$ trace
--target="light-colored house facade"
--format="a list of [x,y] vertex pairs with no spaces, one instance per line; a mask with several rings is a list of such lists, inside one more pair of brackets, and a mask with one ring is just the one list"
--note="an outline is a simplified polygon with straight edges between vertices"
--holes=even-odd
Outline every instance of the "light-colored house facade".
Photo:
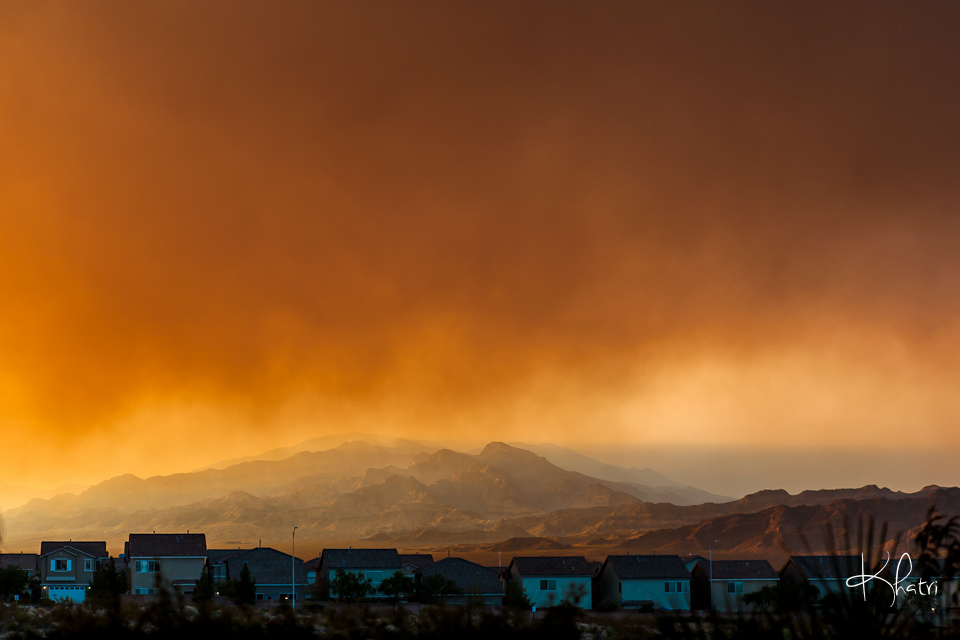
[[694,609],[713,610],[725,612],[739,612],[752,610],[742,601],[746,595],[760,591],[763,587],[776,587],[779,583],[779,575],[766,560],[713,560],[702,560],[695,563],[691,572]]
[[691,609],[691,576],[678,555],[610,555],[604,562],[598,575],[598,598],[611,598],[625,608],[649,608],[655,610],[687,611]]
[[[337,595],[331,584],[335,578],[338,569],[356,573],[372,583],[378,589],[383,580],[402,570],[402,562],[396,549],[323,549],[320,558],[320,566],[317,574],[318,590],[322,599],[336,599]],[[379,591],[370,597],[377,598],[384,597]]]
[[126,556],[129,562],[130,593],[141,595],[151,595],[156,593],[158,580],[179,593],[193,593],[197,580],[203,576],[207,559],[205,534],[178,533],[160,534],[130,534],[126,547]]
[[589,610],[593,605],[592,581],[595,568],[582,556],[529,557],[513,557],[507,571],[509,579],[518,583],[532,603],[539,608],[555,606],[567,601],[572,602],[577,599],[576,606]]
[[87,591],[98,566],[109,558],[105,541],[43,541],[37,563],[41,586],[41,596],[53,600],[69,600],[75,602],[83,602],[86,598]]

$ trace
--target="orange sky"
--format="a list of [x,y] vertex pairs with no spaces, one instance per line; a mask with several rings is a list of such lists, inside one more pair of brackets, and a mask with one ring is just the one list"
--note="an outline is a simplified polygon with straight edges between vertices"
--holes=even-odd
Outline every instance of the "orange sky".
[[30,2],[0,6],[0,426],[6,452],[0,484],[88,483],[127,470],[143,475],[181,470],[334,431],[359,429],[466,444],[498,439],[598,445],[802,447],[929,447],[960,452],[960,66],[960,9],[947,5],[811,6],[803,3],[672,5],[525,3],[430,4]]

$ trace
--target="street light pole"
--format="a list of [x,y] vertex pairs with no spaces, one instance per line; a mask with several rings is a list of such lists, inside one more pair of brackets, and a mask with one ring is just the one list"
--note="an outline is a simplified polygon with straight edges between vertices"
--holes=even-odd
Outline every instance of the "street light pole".
[[295,564],[296,560],[295,553],[295,533],[298,527],[296,525],[293,530],[292,537],[292,591],[291,595],[292,601],[292,608],[295,613],[296,599],[296,581]]

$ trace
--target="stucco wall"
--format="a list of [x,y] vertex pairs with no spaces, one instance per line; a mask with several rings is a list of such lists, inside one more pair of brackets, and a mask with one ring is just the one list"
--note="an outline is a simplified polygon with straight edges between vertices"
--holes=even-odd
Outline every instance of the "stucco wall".
[[[162,579],[166,582],[168,587],[175,581],[187,581],[194,582],[200,578],[205,565],[206,559],[202,557],[194,558],[159,558],[131,558],[130,564],[131,586],[130,584],[131,593],[136,594],[136,589],[150,589],[155,587],[155,573],[149,572],[136,572],[136,560],[155,560],[159,562]],[[192,590],[192,585],[186,590]]]
[[[743,605],[743,597],[750,593],[754,593],[765,587],[776,587],[779,581],[773,580],[734,580],[730,581],[722,580],[714,580],[712,591],[713,593],[713,605],[716,610],[729,612],[736,611],[743,611],[750,608]],[[734,594],[728,593],[728,582],[742,582],[743,586],[743,593]]]
[[[579,604],[579,608],[592,609],[591,577],[587,576],[561,577],[541,576],[523,577],[522,585],[529,599],[538,607],[546,607],[561,604],[572,585],[581,585],[585,590],[585,595]],[[556,591],[540,591],[540,581],[545,580],[556,580]]]
[[[622,581],[622,601],[652,601],[655,609],[684,610],[690,610],[690,580],[641,580],[634,579]],[[668,582],[674,585],[680,582],[683,586],[684,592],[666,592],[664,584]]]
[[[82,554],[74,554],[62,548],[39,559],[40,574],[42,583],[80,585],[88,585],[94,576],[94,570],[84,571],[84,560],[90,560],[90,557]],[[67,572],[51,572],[51,561],[56,559],[69,560],[71,564],[71,570]],[[93,566],[95,571],[96,565],[94,559]]]

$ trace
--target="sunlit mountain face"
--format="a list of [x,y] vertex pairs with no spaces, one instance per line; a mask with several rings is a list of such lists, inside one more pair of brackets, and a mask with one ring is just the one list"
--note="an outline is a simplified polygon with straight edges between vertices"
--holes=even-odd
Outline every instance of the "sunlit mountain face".
[[[453,479],[471,472],[471,490],[520,472],[516,465],[442,458],[450,477],[408,471],[443,449],[481,459],[492,441],[545,457],[550,444],[594,459],[552,461],[565,472],[646,490],[574,480],[522,498],[496,518],[526,518],[538,499],[555,508],[626,509],[663,500],[681,508],[769,489],[831,489],[875,484],[906,492],[959,484],[960,362],[960,91],[957,6],[809,7],[805,6],[703,7],[490,3],[425,7],[309,3],[208,5],[7,3],[0,10],[0,499],[10,504],[115,486],[196,471],[240,474],[213,492],[134,494],[152,510],[209,502],[225,512],[255,497],[259,509],[285,509],[307,492],[326,523],[349,496],[387,482],[393,504],[433,505],[362,532],[402,535],[438,518],[464,530],[495,518],[483,496],[461,496]],[[394,452],[311,484],[295,484],[308,475],[249,477],[235,462],[276,450],[269,464],[342,446],[328,441],[294,452],[300,442],[354,433],[378,435],[366,445]],[[123,502],[70,506],[121,511],[78,517],[77,527],[132,525]],[[660,474],[653,476],[598,476],[604,465]],[[165,511],[159,522],[189,521]]]

